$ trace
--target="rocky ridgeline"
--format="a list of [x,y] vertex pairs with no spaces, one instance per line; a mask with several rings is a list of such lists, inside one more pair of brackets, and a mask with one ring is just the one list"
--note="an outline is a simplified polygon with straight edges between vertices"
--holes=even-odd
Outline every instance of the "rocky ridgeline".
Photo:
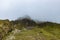
[[[41,28],[42,27],[46,27],[47,25],[52,26],[58,25],[56,23],[48,22],[42,22],[42,23],[34,21],[34,20],[27,18],[23,18],[21,19],[14,20],[12,21],[7,20],[9,19],[4,20],[0,20],[0,40],[1,40],[7,35],[11,32],[13,31],[11,30],[19,29],[20,30],[24,28],[29,29],[29,30],[37,26],[37,27]],[[60,25],[59,23],[58,26]]]

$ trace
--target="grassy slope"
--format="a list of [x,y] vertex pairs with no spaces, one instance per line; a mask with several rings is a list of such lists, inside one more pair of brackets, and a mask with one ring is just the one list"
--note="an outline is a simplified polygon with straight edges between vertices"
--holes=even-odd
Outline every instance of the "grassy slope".
[[[20,26],[20,24],[19,25],[16,24],[16,25],[18,28],[17,29],[13,28],[13,29],[16,29],[9,33],[8,33],[8,29],[7,32],[9,35],[6,36],[6,37],[3,38],[3,40],[60,40],[60,24],[55,24],[54,23],[52,24],[52,23],[48,23],[45,25],[45,23],[43,24],[43,27],[42,26],[38,28],[38,26],[33,28],[34,29],[28,30],[24,28],[21,31],[18,28],[21,28],[22,26]],[[10,30],[10,27],[12,27],[12,25],[10,26],[10,24],[9,24],[10,22],[8,22],[7,23],[5,21],[2,23],[2,21],[0,22],[0,24],[4,24],[5,23],[5,26],[3,25],[3,26],[0,26],[0,27],[4,28],[4,27],[9,27]],[[2,29],[0,29],[0,32],[2,32],[4,35],[5,33],[3,33]],[[4,31],[5,32],[6,29]],[[8,24],[8,25],[7,24]],[[8,26],[9,25],[9,26]]]
[[[14,36],[11,32],[12,37],[13,36],[15,37],[11,39],[10,40],[60,40],[60,29],[53,27],[55,28],[48,27],[44,27],[46,28],[35,28],[31,30],[26,30],[28,29],[22,30],[20,30],[22,31],[14,34]],[[7,39],[9,40],[8,38]],[[4,38],[4,40],[5,40],[5,39]]]
[[[16,34],[16,37],[18,39],[20,38],[20,39],[23,39],[23,40],[60,40],[59,38],[60,38],[59,36],[60,34],[58,34],[59,33],[59,30],[58,31],[57,30],[56,31],[55,30],[51,33],[43,29],[39,29],[38,27],[37,29],[33,29],[33,30],[27,30],[20,33],[19,34]],[[55,32],[58,32],[58,33],[55,33]],[[55,35],[52,34],[55,33]],[[20,34],[21,36],[19,36]],[[31,37],[29,37],[30,35]],[[55,32],[54,32],[55,31]]]

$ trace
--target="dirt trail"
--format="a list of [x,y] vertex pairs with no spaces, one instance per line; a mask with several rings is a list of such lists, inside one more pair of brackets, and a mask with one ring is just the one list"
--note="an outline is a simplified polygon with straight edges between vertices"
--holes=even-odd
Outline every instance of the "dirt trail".
[[15,38],[15,36],[13,36],[21,31],[21,30],[16,29],[12,31],[10,35],[5,39],[8,40],[14,40]]

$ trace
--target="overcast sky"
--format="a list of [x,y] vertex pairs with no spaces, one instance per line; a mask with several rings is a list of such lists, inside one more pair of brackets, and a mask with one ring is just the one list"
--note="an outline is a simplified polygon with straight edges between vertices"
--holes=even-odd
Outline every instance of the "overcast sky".
[[31,18],[36,19],[43,21],[48,21],[59,22],[60,24],[60,0],[0,0],[0,19],[8,19],[13,20],[19,18],[17,17],[21,17],[25,15],[29,15]]

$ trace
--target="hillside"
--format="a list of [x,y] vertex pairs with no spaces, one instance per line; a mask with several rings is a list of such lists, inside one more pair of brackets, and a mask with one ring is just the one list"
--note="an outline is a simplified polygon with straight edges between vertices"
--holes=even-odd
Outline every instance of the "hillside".
[[60,40],[60,24],[51,22],[38,22],[38,23],[35,21],[29,18],[21,18],[23,19],[12,20],[14,21],[4,20],[0,20],[0,40]]

